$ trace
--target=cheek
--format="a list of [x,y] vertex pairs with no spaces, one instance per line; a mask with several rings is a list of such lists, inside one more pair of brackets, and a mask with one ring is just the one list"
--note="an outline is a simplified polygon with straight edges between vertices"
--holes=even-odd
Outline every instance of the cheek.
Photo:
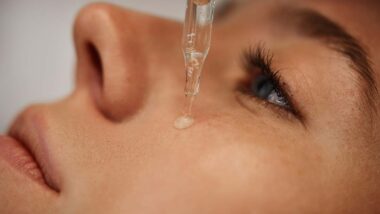
[[[242,206],[249,204],[256,209],[264,211],[277,211],[284,210],[285,206],[290,211],[305,206],[311,206],[313,202],[322,196],[319,192],[321,185],[319,176],[320,172],[319,165],[313,160],[303,155],[306,150],[302,151],[297,151],[293,148],[289,149],[285,148],[261,146],[256,142],[251,142],[244,144],[233,144],[216,149],[203,157],[199,161],[199,169],[203,176],[207,177],[212,185],[211,189],[217,190],[219,196],[223,195],[226,199],[234,201]],[[290,143],[286,142],[277,141],[283,143]],[[298,201],[298,203],[293,202]]]
[[[107,204],[111,207],[116,203],[124,204],[128,207],[148,213],[170,210],[174,213],[183,213],[183,209],[208,210],[212,213],[221,213],[225,210],[237,210],[247,207],[246,209],[279,212],[288,209],[294,211],[301,207],[313,206],[313,201],[322,201],[321,171],[318,158],[318,149],[310,143],[299,138],[286,136],[286,132],[281,132],[266,128],[259,120],[252,121],[235,118],[242,118],[247,114],[232,113],[199,120],[191,129],[184,131],[177,131],[172,126],[176,113],[162,119],[161,112],[165,112],[163,107],[155,107],[154,111],[145,110],[144,114],[120,125],[109,124],[94,116],[88,109],[85,114],[73,115],[61,115],[60,125],[66,124],[67,129],[53,129],[65,133],[70,133],[78,138],[67,138],[61,145],[65,150],[66,157],[64,166],[70,176],[69,183],[76,201],[82,202],[85,197],[93,207],[99,200],[108,201],[104,197],[112,195],[114,201]],[[75,121],[68,121],[63,118],[75,118]],[[249,124],[243,127],[242,123]]]
[[[150,212],[149,207],[157,209],[169,209],[174,212],[181,213],[184,209],[207,210],[211,213],[220,213],[224,210],[235,210],[244,209],[260,211],[283,211],[285,207],[291,211],[301,206],[311,206],[313,202],[322,196],[318,193],[321,187],[319,181],[320,170],[316,160],[312,158],[315,154],[308,148],[303,148],[301,143],[284,142],[278,137],[274,136],[270,138],[260,137],[258,129],[250,135],[255,135],[255,139],[249,141],[247,137],[241,137],[242,133],[235,128],[215,122],[211,124],[199,124],[186,131],[180,132],[175,129],[173,133],[165,132],[162,128],[158,136],[158,127],[154,128],[150,136],[135,132],[131,132],[125,139],[132,139],[134,134],[138,141],[126,141],[130,146],[128,156],[133,157],[131,161],[123,161],[123,168],[109,174],[124,172],[123,175],[113,176],[123,178],[123,182],[118,184],[118,191],[123,190],[125,195],[119,199],[127,202],[137,210],[144,209],[146,213]],[[139,207],[139,204],[151,204],[147,207]],[[120,165],[120,161],[113,164]],[[156,138],[160,138],[159,143]]]
[[[251,137],[242,137],[242,133],[235,128],[215,122],[208,127],[204,124],[192,127],[192,131],[184,132],[175,138],[166,139],[166,143],[170,143],[170,148],[160,148],[152,158],[156,162],[148,169],[143,170],[144,174],[135,179],[140,189],[138,196],[149,195],[149,201],[154,201],[158,198],[167,202],[168,208],[182,203],[182,208],[191,206],[185,201],[192,201],[192,206],[226,209],[246,208],[250,210],[282,212],[285,208],[291,211],[306,207],[313,207],[313,201],[319,201],[323,198],[322,191],[320,161],[318,154],[318,149],[302,145],[308,143],[298,139],[301,143],[293,142],[284,142],[282,138],[277,136],[266,137],[257,127],[256,131],[250,132]],[[155,194],[149,193],[152,189],[156,189]]]

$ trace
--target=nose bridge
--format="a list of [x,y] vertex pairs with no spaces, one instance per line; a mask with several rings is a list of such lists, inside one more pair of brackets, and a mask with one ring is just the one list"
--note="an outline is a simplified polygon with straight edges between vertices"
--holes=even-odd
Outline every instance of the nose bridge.
[[95,87],[95,100],[104,113],[112,119],[117,120],[121,120],[137,111],[141,106],[148,92],[153,72],[149,72],[156,62],[168,57],[176,45],[173,41],[173,36],[178,34],[179,25],[174,22],[158,18],[115,6],[110,4],[96,3],[85,7],[80,11],[75,23],[74,31],[75,43],[78,57],[77,68],[77,86]]

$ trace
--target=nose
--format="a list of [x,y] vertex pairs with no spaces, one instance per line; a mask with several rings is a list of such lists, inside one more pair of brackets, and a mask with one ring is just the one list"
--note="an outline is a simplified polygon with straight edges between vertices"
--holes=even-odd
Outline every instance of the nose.
[[172,55],[171,50],[175,50],[179,43],[179,38],[180,27],[178,23],[135,12],[110,4],[98,4],[100,3],[87,6],[80,11],[76,19],[74,27],[74,37],[77,56],[77,60],[76,85],[77,89],[83,89],[88,90],[94,99],[96,104],[106,117],[115,121],[120,121],[136,113],[142,106],[149,92],[149,87],[153,79],[152,67],[155,67],[154,63],[162,60],[165,56]]

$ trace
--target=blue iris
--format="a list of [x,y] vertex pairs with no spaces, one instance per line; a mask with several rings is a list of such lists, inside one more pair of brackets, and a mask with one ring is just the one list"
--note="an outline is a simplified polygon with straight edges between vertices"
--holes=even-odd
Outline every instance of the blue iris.
[[250,92],[255,96],[263,100],[265,100],[273,104],[283,107],[288,108],[289,104],[286,98],[276,84],[272,77],[263,74],[254,79],[250,85]]

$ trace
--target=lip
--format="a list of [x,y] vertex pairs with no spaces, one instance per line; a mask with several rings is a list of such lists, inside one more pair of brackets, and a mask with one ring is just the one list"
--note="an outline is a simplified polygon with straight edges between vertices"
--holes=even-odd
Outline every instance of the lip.
[[13,167],[27,175],[34,180],[44,185],[44,180],[43,175],[38,164],[34,159],[34,158],[27,149],[20,142],[15,139],[8,136],[0,136],[0,157],[9,163]]
[[8,136],[0,136],[0,158],[5,160],[8,164],[31,179],[31,181],[36,182],[50,190],[55,192],[59,192],[57,186],[58,186],[53,177],[49,151],[44,132],[46,125],[46,121],[44,116],[41,112],[34,108],[29,108],[20,115],[15,121],[8,132]]

